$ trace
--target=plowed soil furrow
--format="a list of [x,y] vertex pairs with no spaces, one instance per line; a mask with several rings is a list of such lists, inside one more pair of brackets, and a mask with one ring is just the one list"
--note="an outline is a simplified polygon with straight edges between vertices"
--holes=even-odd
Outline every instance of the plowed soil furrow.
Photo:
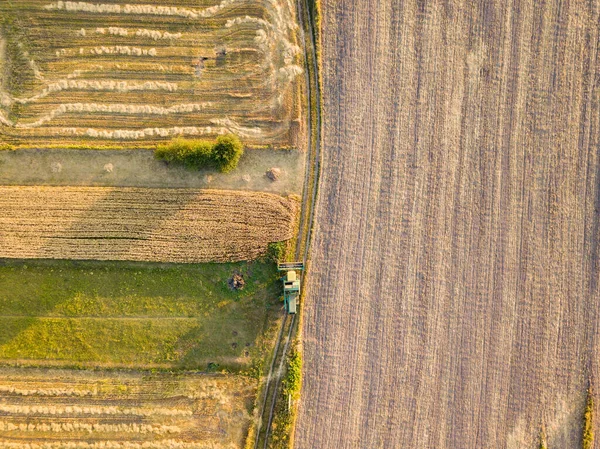
[[598,321],[600,304],[598,281],[600,170],[598,151],[600,122],[598,40],[599,5],[595,2],[549,0],[420,2],[323,0],[323,161],[304,328],[305,382],[296,438],[296,448],[533,448],[542,423],[547,426],[550,447],[577,447],[584,393],[589,378],[597,377]]

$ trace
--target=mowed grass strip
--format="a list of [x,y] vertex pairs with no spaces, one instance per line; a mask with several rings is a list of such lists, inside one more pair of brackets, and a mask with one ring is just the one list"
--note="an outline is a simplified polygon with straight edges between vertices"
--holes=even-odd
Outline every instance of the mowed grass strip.
[[[274,326],[274,319],[280,306],[278,274],[273,263],[264,262],[219,264],[169,265],[109,262],[43,261],[3,261],[0,265],[0,354],[0,362],[38,365],[159,367],[170,368],[205,369],[208,365],[243,370],[264,356],[265,345]],[[241,273],[247,281],[244,290],[232,291],[226,283],[233,273]]]

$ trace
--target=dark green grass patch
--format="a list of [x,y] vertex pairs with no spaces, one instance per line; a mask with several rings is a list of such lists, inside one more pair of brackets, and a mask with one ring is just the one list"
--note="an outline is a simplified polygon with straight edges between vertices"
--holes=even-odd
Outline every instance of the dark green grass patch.
[[[42,364],[48,362],[74,366],[82,365],[156,367],[196,369],[217,368],[248,369],[264,356],[265,344],[280,306],[278,273],[273,263],[259,262],[227,264],[194,264],[186,265],[103,262],[46,261],[0,261],[0,357],[0,361]],[[235,291],[228,286],[228,280],[234,272],[242,274],[246,282],[243,290]]]

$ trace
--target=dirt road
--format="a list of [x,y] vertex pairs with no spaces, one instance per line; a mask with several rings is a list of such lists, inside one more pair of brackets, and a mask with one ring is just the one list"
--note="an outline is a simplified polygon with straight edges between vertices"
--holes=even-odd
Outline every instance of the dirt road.
[[[16,151],[0,151],[0,185],[40,185],[142,187],[224,189],[263,191],[286,195],[292,193],[301,194],[304,169],[304,152],[292,150],[253,149],[245,152],[237,169],[231,173],[223,174],[212,169],[200,170],[192,170],[172,165],[168,166],[163,162],[155,159],[151,150],[79,150],[57,149],[23,149]],[[283,171],[277,182],[270,181],[264,174],[273,166]]]
[[571,448],[577,445],[587,377],[598,377],[598,329],[600,308],[598,250],[600,198],[599,129],[599,2],[570,1],[494,0],[469,1],[323,0],[324,157],[308,294],[304,310],[305,378],[295,448],[533,448],[542,423],[547,424],[550,447]]

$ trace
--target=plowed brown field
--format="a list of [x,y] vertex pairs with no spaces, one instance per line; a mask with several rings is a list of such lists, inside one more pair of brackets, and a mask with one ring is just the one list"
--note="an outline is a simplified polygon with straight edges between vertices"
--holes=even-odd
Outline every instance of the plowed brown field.
[[298,201],[266,193],[208,190],[75,187],[20,187],[0,186],[0,258],[19,258],[121,260],[168,262],[214,262],[250,260],[266,253],[268,243],[291,239]]
[[584,392],[588,377],[598,377],[599,294],[598,285],[600,99],[598,50],[600,5],[595,1],[468,0],[441,2],[381,0],[323,0],[324,159],[304,323],[305,379],[296,440],[296,449],[359,448],[533,448],[542,423],[547,423],[550,448],[578,447]]

